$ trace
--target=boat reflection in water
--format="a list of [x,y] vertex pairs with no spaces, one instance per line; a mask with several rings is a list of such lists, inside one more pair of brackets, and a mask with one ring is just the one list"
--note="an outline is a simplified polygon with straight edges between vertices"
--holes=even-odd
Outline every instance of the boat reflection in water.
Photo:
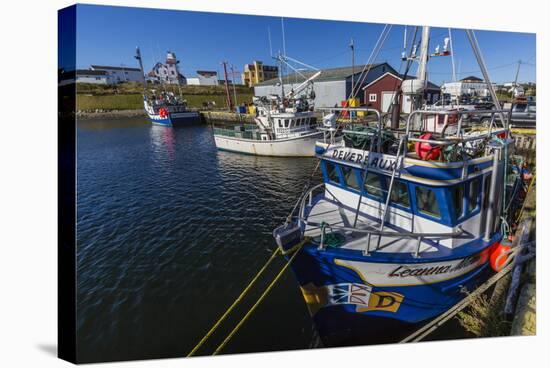
[[168,161],[173,161],[175,158],[175,147],[176,133],[175,129],[169,127],[165,127],[157,125],[151,125],[150,129],[151,147],[152,153],[158,158],[157,162],[162,163]]

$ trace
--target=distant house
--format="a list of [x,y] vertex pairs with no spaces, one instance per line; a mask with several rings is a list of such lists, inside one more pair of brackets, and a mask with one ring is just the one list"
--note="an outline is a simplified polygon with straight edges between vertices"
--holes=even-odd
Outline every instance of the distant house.
[[180,73],[178,68],[179,60],[177,60],[175,53],[168,50],[165,63],[158,62],[154,65],[152,69],[147,75],[149,81],[161,82],[168,84],[177,84],[184,85],[187,83],[185,77]]
[[143,82],[143,76],[139,68],[134,68],[122,66],[111,66],[95,65],[91,65],[90,69],[94,71],[105,72],[109,79],[111,84],[126,82]]
[[464,95],[477,96],[481,96],[485,97],[489,95],[489,90],[487,84],[484,80],[474,76],[470,76],[460,80],[456,82],[448,82],[443,84],[441,88],[442,93],[448,94],[453,98],[459,97]]
[[[341,106],[342,102],[347,100],[350,96],[352,92],[352,79],[354,80],[356,95],[355,97],[363,102],[363,87],[388,72],[399,74],[387,63],[379,63],[368,65],[360,65],[326,69],[321,70],[321,74],[313,82],[313,90],[315,94],[314,102],[316,107],[328,107]],[[259,83],[254,86],[254,92],[256,96],[266,96],[272,94],[281,94],[281,88],[278,77],[276,78]],[[284,76],[283,81],[285,93],[289,92],[315,73],[314,71],[304,71],[299,74],[295,73]],[[369,70],[367,75],[362,74],[362,70]]]
[[190,85],[218,85],[218,76],[216,71],[208,71],[198,70],[197,73],[196,71],[197,75],[196,77],[191,77],[187,78],[187,84]]
[[277,77],[279,69],[275,66],[264,65],[262,61],[255,60],[252,64],[244,64],[244,71],[241,76],[243,84],[252,87],[257,84]]
[[106,71],[101,70],[78,69],[76,72],[76,83],[83,83],[102,84],[106,85],[108,84],[112,84],[109,76]]
[[[404,76],[390,71],[391,72],[387,72],[363,87],[364,95],[364,105],[370,108],[374,108],[383,113],[389,112],[390,107],[395,97],[396,92],[399,90],[404,79]],[[439,100],[441,92],[440,87],[429,81],[426,87],[424,98],[428,104],[432,104]],[[401,112],[409,114],[412,110],[412,103],[411,96],[407,95],[402,95],[399,102],[401,107]],[[407,80],[415,78],[407,77]]]

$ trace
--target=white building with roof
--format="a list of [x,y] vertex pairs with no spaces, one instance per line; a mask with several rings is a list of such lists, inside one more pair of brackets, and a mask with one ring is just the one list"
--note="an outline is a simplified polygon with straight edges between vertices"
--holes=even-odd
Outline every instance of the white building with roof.
[[190,85],[218,85],[218,75],[216,71],[209,71],[199,70],[195,73],[197,73],[196,77],[191,77],[187,78],[187,84]]
[[489,96],[489,91],[486,81],[474,76],[470,76],[455,82],[446,82],[441,86],[441,90],[443,94],[448,94],[452,97],[459,97],[464,95],[477,96],[482,96],[484,97]]
[[186,85],[186,79],[179,71],[178,65],[180,62],[176,57],[175,52],[168,51],[167,54],[165,63],[158,62],[154,65],[152,69],[148,74],[148,80],[155,80],[162,83],[171,84],[177,84]]
[[111,84],[127,82],[143,82],[143,76],[140,69],[138,68],[127,67],[122,65],[120,66],[91,65],[90,69],[93,71],[105,72],[109,79]]
[[76,83],[82,83],[101,84],[105,85],[109,84],[113,84],[109,76],[105,71],[99,70],[82,69],[78,69],[76,72]]

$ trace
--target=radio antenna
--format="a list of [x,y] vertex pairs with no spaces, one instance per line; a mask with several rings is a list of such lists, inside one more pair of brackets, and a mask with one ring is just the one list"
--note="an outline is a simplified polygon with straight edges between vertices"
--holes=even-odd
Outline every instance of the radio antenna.
[[281,17],[281,22],[282,34],[283,52],[283,53],[286,57],[286,47],[285,36],[284,19],[285,18]]
[[272,43],[271,36],[270,27],[268,27],[268,37],[269,43],[270,57],[273,57],[272,47]]

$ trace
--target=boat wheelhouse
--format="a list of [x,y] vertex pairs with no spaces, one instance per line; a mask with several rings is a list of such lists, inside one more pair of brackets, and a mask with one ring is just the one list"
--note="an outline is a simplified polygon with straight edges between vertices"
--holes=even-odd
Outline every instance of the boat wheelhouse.
[[[510,179],[507,164],[514,149],[507,123],[493,117],[506,111],[500,110],[481,111],[493,115],[492,124],[485,128],[474,125],[462,126],[464,112],[418,110],[410,114],[405,130],[383,129],[380,119],[374,132],[343,130],[346,135],[359,135],[366,139],[362,148],[351,147],[344,143],[324,145],[318,152],[324,182],[306,191],[301,199],[297,216],[273,232],[277,243],[286,253],[301,241],[302,247],[291,266],[299,283],[304,298],[322,339],[328,345],[344,345],[350,343],[391,341],[420,323],[441,314],[464,297],[490,274],[489,256],[499,249],[502,238],[503,210],[509,202],[506,180]],[[431,120],[443,117],[459,125],[452,133],[433,132],[426,138],[426,128]],[[409,129],[417,118],[425,125],[420,132]],[[394,145],[383,143],[389,134],[393,138]],[[426,155],[425,147],[439,155]]]

